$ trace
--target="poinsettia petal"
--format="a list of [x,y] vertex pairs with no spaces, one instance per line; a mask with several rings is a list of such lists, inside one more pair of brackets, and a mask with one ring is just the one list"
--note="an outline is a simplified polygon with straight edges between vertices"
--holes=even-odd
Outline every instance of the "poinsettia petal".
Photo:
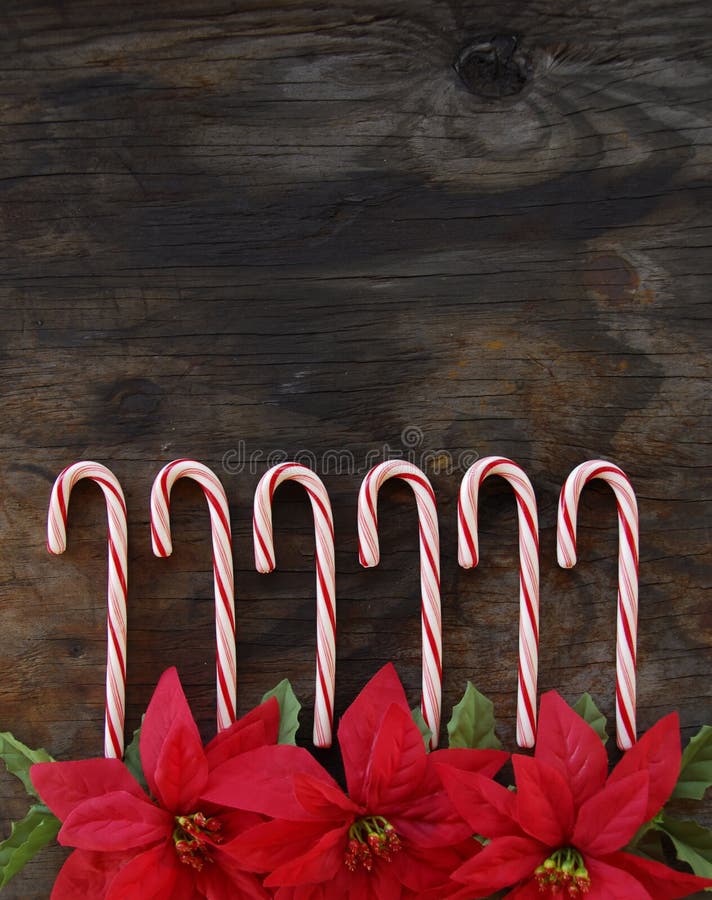
[[452,803],[474,833],[479,834],[487,838],[493,838],[522,833],[516,818],[516,795],[512,792],[478,772],[467,772],[448,765],[437,765],[440,777]]
[[[507,900],[541,900],[542,896],[542,892],[538,884],[534,879],[530,880],[519,886],[507,894]],[[588,900],[587,895],[585,900]]]
[[117,759],[95,758],[78,761],[38,763],[32,766],[30,770],[31,779],[41,798],[55,815],[62,821],[77,806],[90,798],[116,791],[124,791],[139,797],[145,796],[141,787],[123,763]]
[[371,747],[385,713],[391,705],[395,704],[407,711],[409,710],[404,690],[393,665],[389,663],[374,675],[342,716],[338,730],[338,738],[346,777],[349,796],[357,803],[364,803],[364,789],[368,763],[371,757]]
[[346,829],[341,827],[326,832],[304,853],[296,859],[292,859],[274,868],[263,881],[266,888],[282,885],[310,884],[331,881],[338,872],[343,869],[347,836]]
[[92,900],[105,900],[109,886],[121,867],[126,861],[126,854],[116,853],[101,853],[82,850],[74,850],[64,863],[55,881],[50,900],[77,900],[77,898],[92,898]]
[[419,850],[443,847],[456,843],[472,835],[472,831],[469,825],[458,813],[444,789],[433,792],[421,792],[415,796],[410,804],[396,811],[383,810],[399,835]]
[[651,897],[655,900],[675,900],[689,896],[693,893],[701,891],[712,886],[712,879],[702,878],[689,873],[676,871],[659,862],[647,859],[625,852],[619,852],[605,857],[604,862],[630,873],[643,885]]
[[161,676],[145,715],[140,738],[140,753],[145,776],[152,794],[167,809],[176,814],[192,812],[194,807],[207,780],[208,767],[200,736],[183,691],[176,669],[171,667]]
[[473,897],[485,897],[498,890],[513,885],[533,875],[536,868],[547,858],[550,848],[531,838],[515,836],[494,838],[481,852],[465,863],[453,873],[452,877],[454,881],[463,883],[471,890]]
[[575,818],[574,800],[568,782],[558,769],[547,764],[536,758],[514,755],[513,764],[517,788],[516,799],[517,818],[522,828],[531,836],[553,847],[567,844],[571,836]]
[[208,900],[227,900],[227,898],[240,898],[240,900],[269,900],[270,894],[262,887],[261,880],[255,875],[244,871],[234,860],[228,859],[218,852],[215,857],[215,864],[204,866],[202,870],[196,874],[195,880],[200,892],[199,896],[204,897]]
[[231,758],[264,745],[272,745],[276,743],[279,733],[280,711],[278,701],[273,697],[251,711],[232,725],[215,736],[204,748],[210,770]]
[[608,773],[608,762],[606,750],[599,736],[554,690],[542,695],[535,753],[536,759],[559,770],[569,784],[577,807],[603,787]]
[[608,784],[594,796],[588,799],[580,808],[571,843],[583,852],[597,856],[610,854],[620,849],[629,842],[644,822],[648,791],[648,776],[646,771],[639,771],[620,779],[612,784]]
[[591,881],[590,888],[585,896],[587,900],[659,900],[658,894],[651,895],[634,875],[620,868],[607,864],[600,860],[585,856],[584,861]]
[[341,821],[348,817],[352,817],[362,810],[347,797],[340,788],[322,780],[303,773],[297,773],[294,777],[294,790],[296,798],[303,808],[314,817],[326,822],[332,820]]
[[477,772],[492,778],[510,758],[510,754],[505,751],[458,748],[434,750],[428,756],[430,762],[438,765],[445,764],[464,771]]
[[262,747],[226,761],[210,773],[208,784],[202,793],[203,798],[218,805],[249,810],[277,818],[298,819],[311,818],[295,797],[292,778],[298,773],[303,773],[325,782],[340,791],[337,784],[306,749],[290,745],[276,745]]
[[462,886],[449,881],[449,874],[481,850],[482,846],[471,837],[453,846],[433,849],[412,848],[405,844],[400,852],[396,854],[388,865],[401,883],[421,897],[439,887],[441,899]]
[[389,811],[406,807],[426,772],[426,753],[422,736],[409,711],[392,703],[383,717],[378,730],[371,744],[360,801],[370,809]]
[[[319,841],[329,826],[319,821],[298,821],[274,820],[253,828],[241,835],[230,844],[230,855],[236,857],[246,870],[256,872],[269,872],[281,865],[304,855]],[[344,825],[343,832],[345,841],[348,827]]]
[[642,736],[631,749],[626,752],[609,776],[608,783],[614,783],[636,771],[643,770],[648,772],[649,778],[648,797],[643,821],[648,821],[657,814],[670,797],[679,776],[681,753],[679,718],[677,713],[671,713],[659,721]]
[[118,791],[96,798],[92,798],[77,806],[66,818],[58,836],[58,842],[65,846],[73,846],[84,850],[107,851],[119,851],[147,847],[171,834],[174,819],[170,814],[147,801],[122,791]]
[[181,865],[171,842],[163,841],[162,843],[134,856],[121,870],[114,879],[107,894],[106,900],[125,900],[130,897],[152,898],[150,900],[174,900],[174,888],[177,877],[177,868]]

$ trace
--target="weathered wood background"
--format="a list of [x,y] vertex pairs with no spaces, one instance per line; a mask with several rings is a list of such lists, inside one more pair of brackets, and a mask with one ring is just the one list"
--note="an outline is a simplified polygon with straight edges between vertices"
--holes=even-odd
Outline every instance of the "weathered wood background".
[[[331,493],[336,518],[339,608],[337,713],[385,660],[394,659],[414,704],[421,684],[415,505],[407,488],[388,485],[381,497],[382,565],[362,571],[357,561],[356,498],[368,459],[388,451],[425,462],[439,498],[443,543],[444,719],[470,678],[495,700],[504,742],[513,749],[518,599],[515,502],[505,483],[487,483],[482,504],[482,565],[467,573],[457,567],[455,508],[464,455],[509,454],[526,468],[538,492],[542,530],[541,690],[557,688],[571,701],[587,689],[613,717],[617,529],[613,497],[604,486],[587,489],[581,505],[579,566],[571,572],[556,567],[554,526],[558,488],[574,464],[600,456],[619,462],[635,483],[641,510],[640,729],[677,707],[686,739],[712,717],[709,481],[711,18],[704,0],[575,0],[286,2],[6,0],[0,12],[0,183],[2,227],[2,435],[0,442],[2,633],[0,728],[63,759],[101,753],[105,640],[105,510],[99,490],[84,484],[71,497],[68,553],[52,559],[43,546],[46,506],[53,478],[65,464],[84,457],[109,464],[124,485],[130,514],[130,620],[127,730],[135,729],[161,670],[175,662],[206,736],[213,728],[213,606],[207,510],[198,488],[180,483],[173,494],[175,557],[153,559],[147,526],[151,480],[166,461],[190,454],[222,476],[233,510],[238,607],[239,705],[243,712],[285,674],[306,703],[303,739],[311,735],[314,628],[313,538],[308,504],[298,487],[280,488],[276,512],[278,574],[256,575],[251,548],[251,495],[271,451],[310,452]],[[8,898],[46,898],[64,853],[46,850],[6,891]],[[13,778],[0,775],[0,828],[25,812],[26,801]],[[329,451],[353,456],[340,475],[327,465]]]

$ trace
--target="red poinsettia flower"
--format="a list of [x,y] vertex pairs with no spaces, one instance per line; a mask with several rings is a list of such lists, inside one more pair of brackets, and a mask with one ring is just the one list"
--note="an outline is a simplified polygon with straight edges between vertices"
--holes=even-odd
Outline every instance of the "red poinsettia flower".
[[556,694],[552,691],[542,698],[535,757],[512,756],[517,790],[512,792],[477,773],[468,773],[446,765],[439,767],[442,780],[455,806],[477,834],[489,840],[481,853],[464,863],[452,876],[465,887],[454,895],[452,900],[474,900],[510,886],[510,900],[544,900],[548,898],[592,900],[675,900],[712,885],[712,881],[675,871],[661,864],[624,851],[640,827],[656,815],[668,799],[679,776],[681,754],[678,717],[674,713],[662,719],[633,746],[608,776],[607,754],[597,733]]
[[163,674],[152,697],[141,729],[140,750],[142,765],[151,796],[147,795],[123,762],[112,758],[37,764],[31,768],[31,778],[42,799],[63,823],[57,839],[61,844],[77,848],[66,861],[58,877],[51,896],[52,900],[124,900],[129,899],[178,900],[270,897],[254,874],[245,870],[234,850],[236,838],[246,829],[265,821],[254,813],[223,807],[218,800],[207,800],[207,792],[213,796],[213,773],[227,761],[276,741],[279,727],[279,706],[273,698],[218,735],[204,748],[174,667]]
[[264,882],[279,900],[333,900],[340,897],[356,900],[414,900],[448,879],[449,873],[480,848],[466,823],[459,816],[443,790],[432,761],[434,757],[492,776],[509,756],[499,751],[442,751],[428,756],[422,737],[410,714],[403,689],[392,665],[387,665],[371,680],[341,719],[338,734],[348,788],[348,795],[305,749],[287,746],[268,747],[225,763],[217,771],[206,798],[254,810],[274,819],[239,837],[235,844],[243,863],[257,872],[269,873]]

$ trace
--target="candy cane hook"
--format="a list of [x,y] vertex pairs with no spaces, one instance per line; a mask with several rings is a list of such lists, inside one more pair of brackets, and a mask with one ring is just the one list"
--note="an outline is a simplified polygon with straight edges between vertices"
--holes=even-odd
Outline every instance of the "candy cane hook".
[[234,588],[231,530],[228,504],[224,489],[219,479],[208,467],[192,459],[178,459],[164,466],[155,478],[151,492],[151,529],[153,553],[159,557],[169,557],[172,552],[169,505],[171,489],[177,480],[184,477],[192,479],[200,485],[208,503],[211,525],[216,625],[217,728],[219,732],[230,726],[236,719],[236,666]]
[[122,758],[124,750],[125,690],[126,676],[126,637],[127,631],[126,610],[127,588],[127,521],[125,499],[119,482],[106,466],[90,461],[80,461],[65,468],[54,482],[49,503],[47,529],[47,547],[50,553],[58,555],[66,551],[66,531],[68,508],[71,491],[78,481],[87,478],[99,485],[105,497],[108,521],[108,579],[107,654],[104,751],[106,758]]
[[479,460],[468,469],[461,483],[458,507],[458,551],[459,563],[464,569],[478,566],[479,558],[478,527],[478,495],[481,484],[489,475],[500,475],[512,486],[517,500],[519,532],[520,594],[518,689],[517,718],[517,742],[520,747],[533,747],[536,739],[539,621],[539,548],[537,508],[535,496],[530,480],[522,469],[509,458],[491,456]]
[[637,500],[629,479],[617,465],[601,460],[592,460],[581,464],[572,471],[565,482],[560,495],[557,528],[557,554],[559,565],[566,568],[572,568],[577,562],[576,544],[577,506],[582,489],[590,481],[598,478],[610,485],[616,495],[619,529],[616,675],[616,698],[617,742],[620,749],[629,749],[636,741],[636,674],[638,595],[639,535]]
[[420,559],[422,652],[422,695],[421,706],[424,719],[432,733],[431,748],[437,747],[440,727],[442,683],[442,636],[440,590],[440,555],[438,522],[433,489],[425,474],[413,464],[400,460],[390,460],[375,466],[366,476],[361,486],[358,502],[359,556],[363,567],[372,567],[378,564],[380,558],[378,532],[377,509],[378,492],[383,483],[391,478],[399,478],[407,482],[414,491],[418,511]]
[[323,483],[313,471],[300,464],[288,462],[273,467],[262,476],[256,490],[254,500],[253,532],[256,570],[262,573],[272,572],[275,567],[275,557],[272,520],[272,504],[274,493],[279,485],[286,480],[296,481],[305,487],[311,502],[314,519],[316,546],[317,639],[316,662],[316,678],[313,741],[316,747],[330,747],[332,741],[335,679],[335,642],[336,620],[334,530],[330,501]]

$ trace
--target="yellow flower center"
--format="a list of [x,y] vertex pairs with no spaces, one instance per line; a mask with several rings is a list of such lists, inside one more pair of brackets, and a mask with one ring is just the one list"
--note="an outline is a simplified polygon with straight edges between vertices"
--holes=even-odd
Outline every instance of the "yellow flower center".
[[349,830],[349,839],[346,850],[344,862],[348,870],[354,872],[360,866],[370,873],[377,858],[386,862],[390,862],[395,854],[401,850],[402,846],[401,840],[393,827],[383,816],[368,816],[356,820]]
[[205,863],[213,862],[210,852],[211,846],[221,843],[223,839],[219,833],[222,826],[220,821],[216,818],[209,818],[200,812],[187,816],[176,816],[173,837],[175,848],[180,861],[198,871],[202,869]]
[[589,874],[584,864],[582,855],[575,848],[567,847],[554,851],[535,871],[534,877],[541,893],[545,897],[558,898],[580,898],[589,892],[591,883]]

